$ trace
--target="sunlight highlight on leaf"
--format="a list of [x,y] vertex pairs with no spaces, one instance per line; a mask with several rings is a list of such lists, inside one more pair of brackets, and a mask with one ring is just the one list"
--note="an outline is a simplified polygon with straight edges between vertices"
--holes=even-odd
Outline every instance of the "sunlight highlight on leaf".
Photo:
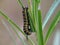
[[45,27],[47,23],[50,18],[57,7],[60,3],[60,0],[55,0],[47,13],[45,18],[44,19],[42,27],[44,31],[44,27]]
[[60,10],[55,17],[49,28],[45,38],[45,42],[44,43],[46,44],[49,38],[52,34],[52,32],[53,32],[55,27],[60,19]]

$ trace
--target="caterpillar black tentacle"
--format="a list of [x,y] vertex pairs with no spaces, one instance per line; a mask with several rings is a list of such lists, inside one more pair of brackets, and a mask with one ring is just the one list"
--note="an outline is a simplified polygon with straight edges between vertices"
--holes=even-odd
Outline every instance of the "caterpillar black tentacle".
[[26,35],[31,35],[31,31],[29,19],[28,7],[24,7],[26,8],[23,8],[23,13],[22,11],[23,15],[23,18],[24,22],[23,31],[24,31]]

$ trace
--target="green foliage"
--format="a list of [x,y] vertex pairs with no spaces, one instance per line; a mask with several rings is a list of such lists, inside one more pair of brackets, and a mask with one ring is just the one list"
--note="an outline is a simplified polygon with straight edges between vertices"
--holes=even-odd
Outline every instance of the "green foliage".
[[55,17],[49,28],[45,38],[45,43],[46,43],[53,32],[55,28],[55,27],[60,19],[60,10]]

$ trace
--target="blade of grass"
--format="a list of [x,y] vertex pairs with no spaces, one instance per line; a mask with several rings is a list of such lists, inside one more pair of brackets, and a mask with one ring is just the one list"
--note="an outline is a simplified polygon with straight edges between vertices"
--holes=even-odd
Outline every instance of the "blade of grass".
[[36,1],[39,5],[40,1],[40,0],[36,0]]
[[33,11],[32,16],[34,20],[34,21],[33,21],[35,25],[35,1],[36,0],[32,0],[32,13]]
[[8,33],[15,45],[18,45],[15,39],[12,34],[12,33],[7,25],[4,20],[1,20],[2,23],[8,32]]
[[42,27],[42,23],[41,18],[42,20],[41,15],[41,11],[39,9],[38,14],[38,18],[37,16],[38,20],[38,28],[37,33],[38,41],[38,45],[44,45],[43,40],[43,36]]
[[28,7],[29,9],[28,10],[32,18],[32,7],[31,0],[28,0]]
[[[30,23],[32,31],[35,32],[36,31],[34,25],[35,27],[35,23],[34,19],[35,21],[34,14],[34,8],[32,8],[36,6],[32,6],[36,4],[34,4],[34,1],[30,0],[28,0],[29,11]],[[39,2],[38,5],[39,7],[40,5],[39,6],[40,0],[37,2]],[[32,4],[31,3],[32,1]],[[32,9],[33,9],[33,10],[32,11]],[[37,0],[36,0],[36,1],[37,1]]]
[[45,19],[44,19],[42,27],[44,31],[44,27],[45,27],[47,23],[50,18],[57,7],[60,3],[60,0],[55,0],[47,13]]
[[29,15],[30,19],[29,17],[30,23],[30,25],[33,32],[35,32],[34,24],[34,20],[32,19],[34,19],[32,15],[32,9],[31,0],[28,0],[28,9]]
[[19,4],[19,6],[20,4],[23,8],[24,6],[21,0],[17,0],[17,1]]
[[15,26],[24,36],[25,34],[24,33],[19,26],[12,21],[8,16],[1,11],[0,10],[0,14],[10,23],[14,25],[12,26]]
[[[28,45],[26,43],[20,36],[16,30],[12,25],[11,27],[14,31],[20,40],[20,42],[21,40],[23,45]],[[3,19],[2,21],[4,25],[10,34],[12,38],[13,36],[11,35],[13,35],[8,26]],[[16,44],[15,40],[16,41],[13,37],[14,41]],[[10,25],[11,25],[11,24],[10,23]]]
[[28,38],[31,43],[31,45],[35,45],[35,44],[28,35]]
[[20,36],[16,30],[17,29],[13,26],[14,25],[10,23],[12,29],[13,29],[17,36],[19,38],[23,45],[27,45],[27,44]]
[[49,38],[54,30],[55,27],[60,19],[60,10],[58,13],[51,24],[49,28],[45,38],[45,42],[44,43],[46,44]]
[[[35,23],[34,12],[35,14],[34,10],[35,4],[35,0],[28,0],[29,12],[30,22],[31,28],[33,31],[33,32],[37,31],[35,29]],[[32,5],[31,3],[32,1]]]
[[30,25],[33,32],[35,32],[36,31],[34,25],[34,24],[31,18],[30,19]]
[[[37,2],[38,0],[32,0],[32,10],[31,8],[32,12],[32,18],[34,19],[33,22],[35,26],[35,22],[36,12],[37,14],[39,13],[35,10],[39,10],[38,9],[40,2],[39,0],[39,3]],[[36,9],[36,7],[37,7],[37,8]]]
[[37,0],[33,0],[32,3],[32,5],[33,9],[32,7],[33,12],[34,22],[35,20],[34,25],[35,23],[35,28],[37,36],[38,42],[37,40],[38,44],[39,45],[44,45],[43,41],[43,37],[42,28],[41,16],[41,12],[39,11],[38,10],[38,6],[39,6],[38,2],[35,1]]

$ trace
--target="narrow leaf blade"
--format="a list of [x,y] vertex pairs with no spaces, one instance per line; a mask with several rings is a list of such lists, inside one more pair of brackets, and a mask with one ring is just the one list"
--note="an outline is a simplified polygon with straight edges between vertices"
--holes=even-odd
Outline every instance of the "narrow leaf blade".
[[50,36],[54,30],[54,29],[58,22],[60,18],[60,10],[58,13],[51,24],[49,28],[45,38],[45,43],[44,41],[45,45],[48,40]]

